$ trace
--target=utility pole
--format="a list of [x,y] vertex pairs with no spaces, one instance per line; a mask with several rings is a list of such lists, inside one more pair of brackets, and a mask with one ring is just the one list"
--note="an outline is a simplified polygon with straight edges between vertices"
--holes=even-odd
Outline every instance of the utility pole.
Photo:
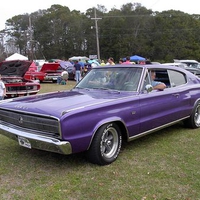
[[33,33],[31,21],[31,17],[29,15],[29,29],[28,27],[29,31],[29,35],[30,39],[29,37],[30,47],[30,58],[28,59],[33,60],[34,59],[33,44]]
[[96,8],[94,8],[94,11],[95,17],[90,19],[95,20],[95,25],[96,33],[96,37],[97,51],[97,57],[100,61],[100,54],[99,43],[99,39],[98,26],[98,22],[97,24],[98,20],[101,20],[103,18],[97,18],[96,13]]

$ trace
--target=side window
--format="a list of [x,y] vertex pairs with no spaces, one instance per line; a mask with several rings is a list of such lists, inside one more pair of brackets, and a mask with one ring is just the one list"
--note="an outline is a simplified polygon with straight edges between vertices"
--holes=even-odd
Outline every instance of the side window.
[[168,74],[170,79],[171,87],[175,87],[181,85],[186,84],[186,82],[187,82],[184,74],[183,73],[171,70],[168,70]]
[[[154,69],[149,69],[147,74],[146,75],[144,82],[144,84],[142,88],[142,91],[144,91],[146,85],[148,84],[152,85],[153,82],[159,82],[164,83],[167,87],[171,87],[170,84],[168,73],[166,69],[160,69],[156,68]],[[153,80],[152,79],[152,73],[151,75],[152,71],[155,75],[155,76]]]
[[145,75],[144,81],[141,88],[143,93],[144,91],[145,93],[145,89],[146,85],[151,84],[151,82],[150,73],[147,71],[146,70]]
[[170,87],[169,75],[168,74],[167,70],[164,69],[160,70],[157,69],[155,70],[156,74],[155,81],[156,81],[160,82],[165,83],[166,86],[169,87]]

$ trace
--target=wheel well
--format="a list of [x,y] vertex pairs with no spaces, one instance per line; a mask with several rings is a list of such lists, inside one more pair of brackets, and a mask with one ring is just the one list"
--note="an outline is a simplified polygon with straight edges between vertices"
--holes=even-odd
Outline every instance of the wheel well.
[[[116,123],[119,128],[121,132],[122,138],[122,142],[127,142],[128,141],[127,130],[124,124],[120,121],[110,121],[106,123]],[[95,133],[92,138],[92,140],[91,140],[89,145],[88,148],[89,149],[92,143],[94,135],[95,135],[98,129],[104,125],[103,123],[102,125],[98,127],[98,128],[95,132]]]
[[128,140],[127,135],[127,130],[124,124],[120,121],[117,121],[113,123],[116,123],[121,131],[122,136],[122,140],[125,141],[127,141]]

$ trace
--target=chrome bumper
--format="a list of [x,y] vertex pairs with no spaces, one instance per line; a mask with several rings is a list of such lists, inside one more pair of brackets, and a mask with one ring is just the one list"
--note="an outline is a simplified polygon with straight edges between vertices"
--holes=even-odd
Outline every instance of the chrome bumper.
[[[43,150],[47,151],[54,152],[61,154],[71,154],[72,152],[71,144],[69,142],[65,141],[61,141],[58,139],[57,139],[50,137],[39,135],[34,134],[23,131],[24,130],[20,131],[13,128],[8,127],[0,124],[0,134],[4,135],[19,142],[19,145],[24,146],[28,148],[31,148]],[[27,145],[19,141],[22,141],[24,139],[25,142],[28,142],[28,145]]]

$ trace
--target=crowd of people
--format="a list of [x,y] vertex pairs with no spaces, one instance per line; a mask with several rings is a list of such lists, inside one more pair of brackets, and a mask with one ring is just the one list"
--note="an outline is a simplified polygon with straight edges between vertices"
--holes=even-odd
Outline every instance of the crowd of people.
[[[111,65],[115,65],[114,59],[111,57],[109,57],[106,63],[103,59],[100,63],[89,61],[91,62],[86,61],[85,63],[80,60],[76,60],[74,63],[75,73],[75,79],[77,83],[78,83],[85,74],[94,67],[98,65],[102,66]],[[153,89],[163,90],[167,87],[166,86],[164,83],[156,81],[154,81],[156,75],[155,72],[152,71],[151,73],[152,85]],[[136,63],[131,61],[129,56],[128,56],[124,59],[120,59],[118,63],[119,64],[129,65],[134,64],[151,64],[150,60],[142,61]]]
[[148,60],[144,61],[140,61],[136,62],[131,61],[129,56],[128,56],[124,59],[119,59],[119,62],[115,63],[114,59],[111,57],[108,58],[106,63],[104,60],[101,60],[101,62],[99,62],[96,60],[90,59],[92,60],[87,61],[87,59],[85,62],[81,61],[81,59],[74,61],[72,61],[75,69],[75,78],[78,83],[82,77],[90,70],[94,67],[99,65],[102,66],[110,65],[121,64],[150,64],[152,63]]

